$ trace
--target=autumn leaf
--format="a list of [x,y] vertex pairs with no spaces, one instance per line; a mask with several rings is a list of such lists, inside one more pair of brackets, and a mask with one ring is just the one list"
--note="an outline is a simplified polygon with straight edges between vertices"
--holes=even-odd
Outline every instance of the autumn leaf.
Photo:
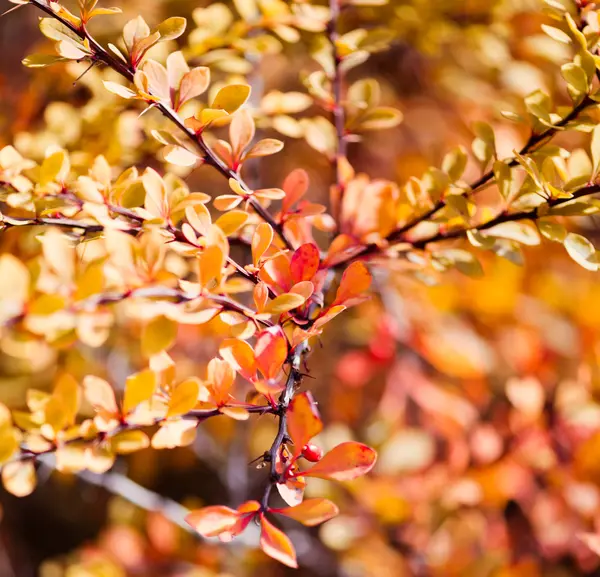
[[110,443],[113,451],[118,454],[127,454],[141,450],[148,447],[150,443],[149,439],[146,433],[140,430],[128,430],[116,434],[111,439]]
[[154,372],[150,370],[146,370],[130,376],[126,380],[123,403],[123,413],[127,414],[137,407],[141,403],[150,400],[153,395],[157,385],[156,376]]
[[287,422],[288,432],[294,444],[293,458],[301,454],[303,447],[315,436],[321,432],[323,425],[316,407],[316,403],[313,398],[311,392],[307,391],[294,397],[288,409],[287,415]]
[[315,498],[305,500],[297,506],[277,509],[271,509],[271,512],[281,514],[293,519],[307,526],[314,526],[322,523],[338,515],[339,511],[338,507],[332,502],[323,498]]
[[262,514],[261,519],[261,528],[260,547],[267,555],[288,566],[293,568],[297,568],[296,554],[293,545],[287,536],[279,529],[272,524]]
[[184,414],[192,410],[197,405],[200,388],[200,384],[198,380],[193,378],[189,378],[177,385],[170,397],[168,405],[167,417],[172,417]]
[[299,247],[293,254],[290,265],[291,275],[294,283],[311,280],[318,270],[320,262],[320,253],[318,247],[312,243],[308,243]]
[[318,477],[331,480],[344,481],[352,480],[369,472],[373,467],[376,461],[377,455],[375,450],[363,444],[355,442],[344,442],[339,445],[324,455],[322,459],[309,469],[302,472],[303,476],[307,476]]
[[228,541],[241,533],[254,518],[260,509],[260,504],[256,501],[247,501],[241,505],[235,510],[225,506],[211,506],[196,510],[187,515],[185,520],[189,524],[200,534],[205,537],[218,537],[224,541]]
[[288,347],[287,340],[280,326],[275,326],[264,330],[258,336],[255,347],[255,355],[258,368],[267,380],[273,379],[278,376],[287,357],[288,351]]
[[257,369],[254,350],[247,342],[240,339],[225,339],[220,346],[219,351],[222,357],[238,372],[247,379],[251,381],[255,379]]
[[144,327],[141,339],[141,347],[143,353],[147,358],[169,349],[173,344],[177,335],[177,324],[173,321],[161,315],[154,318]]
[[343,305],[347,307],[352,305],[354,300],[368,290],[371,284],[372,278],[365,264],[360,261],[356,261],[349,266],[344,272],[333,303],[332,306]]
[[226,531],[232,530],[238,522],[240,515],[238,511],[225,506],[211,506],[192,512],[186,516],[186,522],[190,525],[201,535],[205,537],[214,537]]

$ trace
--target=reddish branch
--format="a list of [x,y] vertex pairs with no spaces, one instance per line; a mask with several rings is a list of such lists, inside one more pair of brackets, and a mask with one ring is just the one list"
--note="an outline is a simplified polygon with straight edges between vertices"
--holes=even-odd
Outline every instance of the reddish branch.
[[536,220],[546,215],[540,212],[540,208],[550,208],[562,205],[571,202],[576,199],[592,195],[600,192],[600,185],[596,184],[582,188],[572,194],[572,198],[562,198],[550,199],[540,207],[535,208],[527,211],[522,211],[511,213],[503,212],[494,218],[482,224],[471,227],[452,230],[438,233],[434,235],[413,241],[407,241],[415,248],[424,248],[427,244],[453,239],[461,238],[466,236],[468,230],[474,230],[483,231],[504,223],[509,222],[528,220]]
[[[21,452],[11,461],[21,461],[38,458],[40,456],[54,453],[64,446],[82,442],[87,443],[97,443],[104,442],[122,432],[139,430],[160,424],[168,420],[163,417],[154,419],[154,424],[146,425],[122,423],[110,431],[106,432],[101,431],[91,438],[83,435],[75,437],[65,441],[53,441],[48,449],[41,451],[33,451],[21,446]],[[193,410],[178,417],[185,420],[196,420],[199,424],[210,418],[219,416],[223,414],[219,409],[212,409],[214,410],[204,411]],[[267,414],[272,414],[276,411],[269,405],[263,406],[255,406],[245,407],[249,413],[262,415]]]
[[[50,6],[43,0],[29,0],[32,4],[58,21],[82,39],[88,41],[92,54],[92,61],[107,65],[129,81],[133,82],[135,70],[128,64],[106,50],[90,35],[85,26],[77,27],[54,12]],[[182,118],[170,107],[161,102],[153,104],[159,111],[182,131],[194,144],[204,158],[204,163],[211,166],[228,179],[233,179],[239,183],[242,188],[249,191],[250,189],[238,172],[231,169],[215,154],[199,135],[186,127]],[[263,220],[271,225],[288,249],[293,250],[293,245],[285,233],[281,224],[277,222],[269,212],[254,198],[249,199],[250,204]]]

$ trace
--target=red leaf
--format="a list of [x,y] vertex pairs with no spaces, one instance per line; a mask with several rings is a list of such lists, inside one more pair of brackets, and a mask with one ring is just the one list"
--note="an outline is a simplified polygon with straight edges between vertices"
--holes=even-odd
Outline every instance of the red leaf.
[[346,481],[354,479],[367,473],[372,469],[376,461],[377,455],[375,450],[363,444],[355,442],[344,442],[337,446],[326,454],[323,458],[310,469],[301,474],[305,476],[311,476],[340,481]]
[[366,266],[362,262],[356,261],[349,266],[344,272],[337,291],[336,296],[332,306],[343,304],[347,306],[351,306],[353,300],[360,296],[369,289],[372,279],[371,275]]
[[271,510],[272,512],[284,515],[297,521],[307,526],[314,526],[324,522],[338,515],[339,511],[338,507],[332,502],[326,499],[319,498],[307,499],[297,506]]
[[293,456],[295,457],[301,453],[303,447],[315,436],[322,430],[323,425],[316,407],[316,404],[311,393],[308,391],[296,396],[290,404],[287,415],[287,424],[288,432],[294,444],[294,449]]
[[299,247],[294,253],[291,260],[290,266],[293,283],[295,284],[299,282],[311,280],[318,270],[320,263],[320,253],[318,247],[312,243],[306,243]]
[[294,548],[288,537],[280,530],[268,521],[263,515],[261,518],[261,530],[260,547],[267,555],[288,566],[294,568],[298,567]]
[[255,354],[258,367],[266,379],[273,379],[278,376],[287,357],[288,353],[288,342],[280,326],[274,326],[262,331],[258,336],[255,347]]

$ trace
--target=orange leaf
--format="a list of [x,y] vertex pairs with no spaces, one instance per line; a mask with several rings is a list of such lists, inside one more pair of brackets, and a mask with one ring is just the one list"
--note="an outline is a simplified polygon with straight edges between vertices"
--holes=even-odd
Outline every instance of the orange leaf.
[[255,349],[256,361],[259,369],[266,379],[273,379],[277,377],[287,357],[288,351],[288,346],[287,341],[282,329],[278,326],[274,326],[262,331],[259,335],[256,342]]
[[192,512],[186,516],[185,521],[190,525],[201,535],[205,537],[215,537],[226,531],[231,531],[236,525],[239,519],[240,515],[238,511],[225,506],[209,506]]
[[250,414],[246,408],[238,406],[225,406],[220,408],[220,412],[225,415],[235,420],[242,421],[248,420]]
[[207,67],[197,67],[186,73],[181,80],[177,108],[181,107],[185,102],[205,92],[209,86],[210,78],[210,69]]
[[325,454],[323,458],[310,469],[301,473],[305,476],[311,476],[340,481],[346,481],[354,479],[367,473],[372,469],[376,461],[377,455],[375,450],[368,446],[357,442],[344,442]]
[[263,282],[259,282],[255,287],[253,293],[253,298],[256,308],[259,313],[263,311],[268,301],[269,292],[267,285]]
[[311,280],[318,270],[320,262],[320,253],[318,247],[312,243],[306,243],[298,248],[293,254],[290,265],[292,279],[294,284],[303,281]]
[[235,373],[232,367],[227,362],[217,358],[213,358],[208,365],[208,380],[210,384],[210,389],[214,398],[214,402],[218,405],[226,403],[229,399],[229,393],[234,382],[235,378]]
[[315,436],[322,431],[323,425],[316,407],[316,404],[311,393],[308,391],[294,397],[290,405],[287,414],[287,424],[288,432],[294,444],[294,451],[293,456],[296,457],[302,452],[302,448]]
[[296,169],[287,176],[282,186],[286,196],[285,197],[282,202],[282,212],[285,213],[289,212],[291,208],[307,191],[309,183],[309,177],[306,171],[302,169]]
[[219,349],[219,351],[224,360],[228,362],[235,370],[248,380],[253,380],[256,376],[256,363],[254,350],[248,343],[240,339],[234,338],[230,338],[223,341]]
[[261,530],[260,547],[267,555],[288,566],[293,568],[297,568],[296,554],[293,545],[287,536],[280,530],[272,524],[263,516],[261,516]]
[[293,519],[307,526],[314,526],[324,522],[338,515],[339,511],[338,507],[332,502],[323,498],[307,499],[297,506],[271,510],[272,512],[284,515]]
[[361,261],[356,261],[349,266],[344,272],[332,306],[344,304],[346,306],[351,306],[352,301],[369,289],[372,279],[371,275],[366,266]]
[[213,537],[218,536],[221,540],[226,541],[230,540],[244,530],[260,509],[260,504],[256,501],[247,501],[239,506],[237,510],[224,506],[211,506],[191,512],[185,519],[197,532],[205,537]]
[[260,259],[268,248],[269,248],[273,240],[274,234],[272,227],[267,223],[260,223],[256,228],[251,243],[253,262],[254,266],[258,266]]

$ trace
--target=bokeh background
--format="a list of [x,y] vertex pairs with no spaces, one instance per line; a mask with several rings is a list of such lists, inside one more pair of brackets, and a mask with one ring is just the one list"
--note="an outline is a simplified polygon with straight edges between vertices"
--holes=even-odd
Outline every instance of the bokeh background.
[[[376,296],[334,323],[309,358],[310,384],[327,427],[318,441],[326,447],[350,438],[370,443],[380,452],[373,474],[345,486],[311,482],[310,491],[340,503],[341,516],[314,530],[288,529],[299,553],[300,575],[364,577],[427,576],[561,576],[598,575],[600,561],[578,534],[600,531],[600,383],[598,369],[600,314],[600,288],[596,275],[577,266],[559,245],[546,243],[526,250],[523,268],[494,256],[482,256],[486,276],[473,280],[452,272],[439,278],[436,287],[420,283],[399,271],[376,274]],[[189,506],[219,503],[235,505],[260,493],[266,472],[247,465],[271,443],[274,424],[265,418],[251,423],[207,422],[193,447],[160,452],[146,450],[116,464],[116,474],[134,480],[125,493],[156,512],[147,512],[100,483],[41,468],[39,488],[25,500],[0,492],[0,573],[1,577],[262,576],[293,574],[244,542],[225,546],[196,540],[157,511],[178,502]],[[362,22],[384,22],[396,32],[392,46],[352,71],[349,80],[370,76],[381,82],[383,103],[403,110],[404,122],[396,129],[370,134],[350,147],[349,158],[356,170],[402,183],[441,163],[444,154],[459,144],[470,147],[473,121],[484,120],[493,124],[501,157],[522,145],[529,135],[500,116],[500,110],[523,110],[522,97],[542,87],[560,104],[569,105],[559,66],[569,55],[539,30],[545,20],[539,0],[392,0],[387,6],[354,8],[341,21],[346,30]],[[30,71],[19,64],[24,55],[49,48],[37,29],[38,12],[25,6],[0,20],[0,146],[12,143],[25,154],[38,159],[50,143],[106,156],[112,164],[161,166],[144,131],[161,120],[151,112],[143,120],[98,88],[102,72],[95,69],[76,82],[77,64]],[[57,369],[67,367],[76,375],[105,374],[117,385],[140,364],[138,328],[123,324],[99,350],[76,345],[56,350],[39,341],[22,341],[7,329],[0,333],[0,400],[11,407],[22,407],[27,388],[51,389]],[[325,203],[334,176],[329,162],[300,138],[288,138],[283,153],[253,165],[251,178],[257,185],[278,186],[291,169],[304,167],[311,175],[310,199]],[[249,77],[255,102],[271,90],[302,90],[299,73],[314,66],[302,41],[256,61]],[[125,14],[95,22],[92,29],[103,42],[116,37],[126,19],[141,13],[152,24],[172,15],[190,16],[208,3],[198,0],[130,0],[119,3]],[[201,374],[217,347],[213,336],[224,328],[182,326],[172,354],[180,374]],[[191,189],[215,195],[225,192],[220,177],[202,168],[185,177]],[[28,255],[37,249],[32,235],[0,233],[0,250]],[[596,221],[589,217],[568,221],[599,246]],[[587,146],[585,135],[566,134],[557,141],[571,150]],[[475,163],[467,167],[466,180],[479,176]],[[232,78],[231,72],[215,70],[214,78]],[[156,499],[140,486],[168,499]]]

